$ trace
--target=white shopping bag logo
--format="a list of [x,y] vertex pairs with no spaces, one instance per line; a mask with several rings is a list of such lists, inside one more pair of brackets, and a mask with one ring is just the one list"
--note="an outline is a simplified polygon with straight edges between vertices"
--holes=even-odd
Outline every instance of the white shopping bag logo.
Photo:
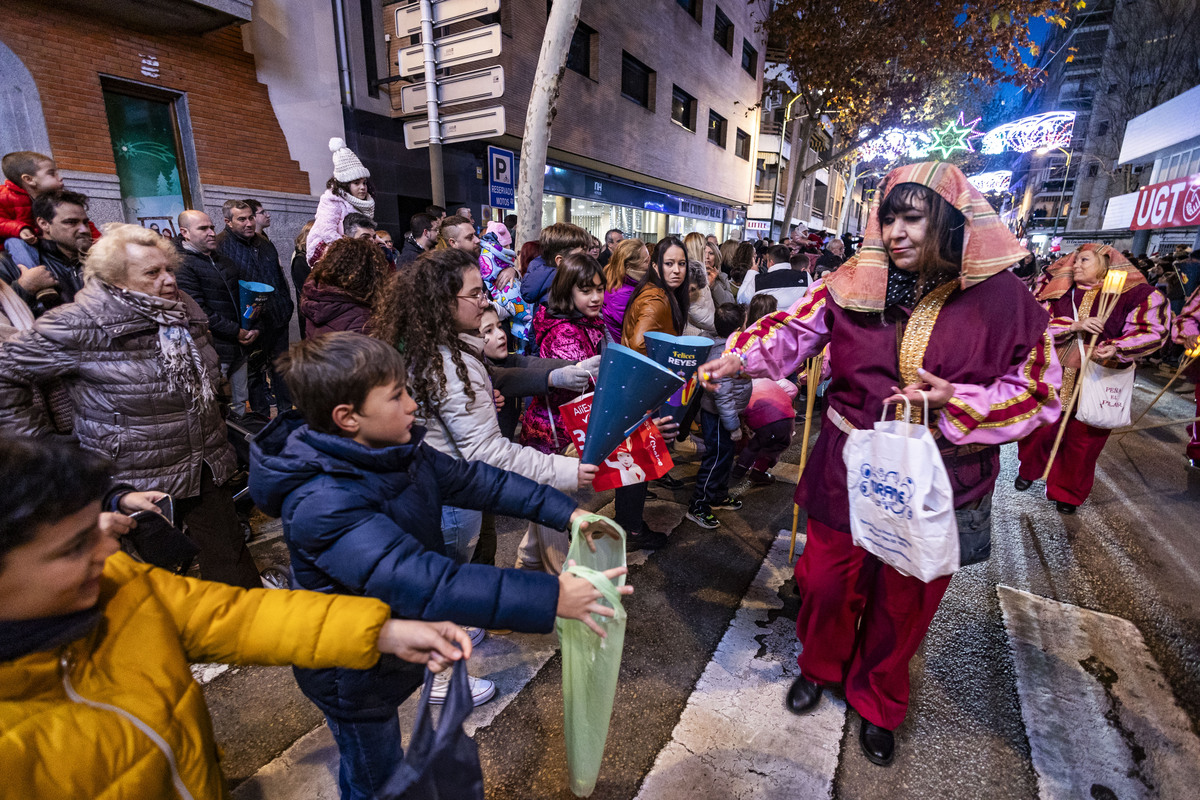
[[[886,407],[884,417],[870,430],[855,430],[850,433],[843,452],[846,464],[851,530],[854,543],[897,570],[926,582],[959,569],[960,557],[953,497],[946,468],[930,431],[926,426],[905,421],[886,421]],[[910,407],[906,400],[905,420],[910,418]],[[929,419],[927,405],[924,419]]]

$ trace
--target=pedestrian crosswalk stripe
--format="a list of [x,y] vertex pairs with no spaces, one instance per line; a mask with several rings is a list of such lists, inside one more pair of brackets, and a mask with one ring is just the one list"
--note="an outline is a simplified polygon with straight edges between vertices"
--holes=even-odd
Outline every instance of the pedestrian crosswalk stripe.
[[636,796],[642,800],[700,800],[737,797],[831,797],[845,717],[845,703],[825,697],[814,712],[801,718],[788,713],[784,706],[784,695],[797,673],[795,619],[780,613],[784,605],[779,593],[793,572],[787,561],[790,531],[784,531],[777,537],[712,658],[700,678],[667,746],[661,751]]
[[1135,799],[1196,797],[1200,781],[1200,743],[1135,625],[1126,620],[1059,602],[1001,585],[996,588],[1016,668],[1018,693],[1041,798],[1048,800],[1077,797]]

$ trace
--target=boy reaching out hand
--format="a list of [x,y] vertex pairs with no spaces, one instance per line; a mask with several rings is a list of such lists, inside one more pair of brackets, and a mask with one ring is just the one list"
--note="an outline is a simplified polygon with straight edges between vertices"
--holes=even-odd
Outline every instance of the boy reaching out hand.
[[[584,513],[567,494],[484,463],[457,460],[422,443],[424,429],[413,426],[418,408],[406,390],[406,364],[394,347],[357,333],[334,333],[294,344],[278,365],[299,410],[277,417],[252,443],[250,489],[256,504],[269,514],[281,516],[296,583],[302,588],[375,597],[385,601],[399,618],[448,619],[463,625],[540,633],[551,632],[556,616],[582,620],[601,636],[605,635],[590,615],[614,616],[591,583],[568,573],[558,575],[459,563],[445,554],[441,525],[442,506],[486,510],[562,529]],[[422,672],[395,659],[382,659],[372,670],[296,669],[300,689],[325,713],[341,755],[339,781],[343,798],[373,797],[401,755],[397,707],[421,685]],[[491,698],[496,690],[490,681],[471,679],[476,705]],[[433,703],[445,698],[448,680],[434,683]],[[626,572],[623,566],[605,573],[611,580]]]

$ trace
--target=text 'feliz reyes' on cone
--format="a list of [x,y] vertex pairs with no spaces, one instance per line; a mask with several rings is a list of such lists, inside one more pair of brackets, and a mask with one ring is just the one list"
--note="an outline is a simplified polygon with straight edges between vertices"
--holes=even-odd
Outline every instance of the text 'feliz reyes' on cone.
[[674,336],[659,332],[650,332],[643,335],[647,354],[652,360],[680,376],[686,382],[667,401],[659,410],[660,414],[671,414],[678,417],[678,410],[686,406],[697,386],[695,378],[696,369],[701,362],[706,361],[710,349],[714,343],[711,339],[698,336]]
[[584,464],[601,464],[644,418],[684,384],[684,380],[673,372],[631,349],[621,345],[612,344],[605,348],[600,368],[588,423],[588,432],[581,459]]

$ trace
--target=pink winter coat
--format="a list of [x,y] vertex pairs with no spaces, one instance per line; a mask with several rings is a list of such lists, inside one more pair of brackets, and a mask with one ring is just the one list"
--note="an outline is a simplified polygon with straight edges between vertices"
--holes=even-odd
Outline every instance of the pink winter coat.
[[[538,355],[543,358],[567,359],[581,361],[599,354],[605,338],[604,323],[599,319],[593,320],[577,316],[566,318],[549,315],[547,307],[540,306],[533,320],[534,341],[538,344]],[[559,407],[575,399],[578,393],[568,390],[550,389],[549,396],[550,407],[547,406],[547,396],[534,396],[522,417],[520,443],[547,453],[559,453],[571,442],[563,427]],[[553,415],[553,432],[550,419],[551,408]]]
[[313,267],[325,248],[317,249],[322,245],[327,245],[343,237],[342,221],[348,214],[356,212],[355,207],[343,197],[327,189],[320,198],[313,226],[306,241],[306,254],[309,265]]

